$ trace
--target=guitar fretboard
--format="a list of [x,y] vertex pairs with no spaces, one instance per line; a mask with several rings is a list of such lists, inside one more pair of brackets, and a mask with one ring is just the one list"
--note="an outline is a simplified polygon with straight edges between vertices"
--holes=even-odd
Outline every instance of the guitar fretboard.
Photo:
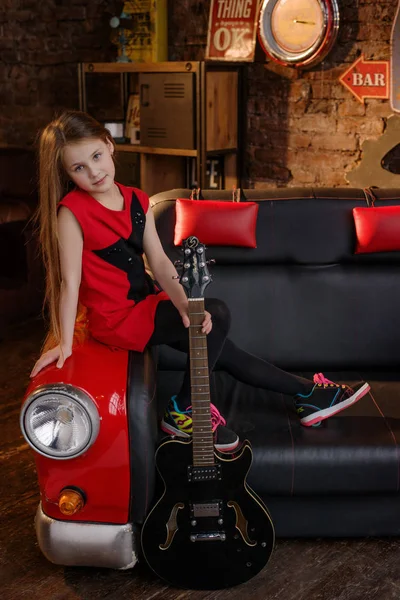
[[204,319],[204,298],[198,299],[189,299],[189,311],[190,323],[189,334],[190,356],[191,396],[193,427],[193,462],[194,466],[214,465],[214,446],[210,405],[210,393],[207,344],[207,336],[202,331],[201,325]]

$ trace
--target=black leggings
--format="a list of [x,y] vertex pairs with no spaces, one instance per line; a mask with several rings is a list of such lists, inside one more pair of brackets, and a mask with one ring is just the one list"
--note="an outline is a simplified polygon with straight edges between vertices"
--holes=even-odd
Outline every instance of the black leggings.
[[[230,311],[223,301],[211,298],[205,298],[205,308],[212,316],[212,330],[207,336],[208,360],[210,373],[216,367],[227,372],[242,382],[258,387],[290,395],[294,395],[298,393],[308,393],[312,389],[313,381],[296,376],[278,368],[264,360],[241,349],[232,342],[227,336],[230,326]],[[189,347],[189,338],[188,329],[184,327],[180,314],[170,300],[159,302],[155,316],[155,327],[148,346],[164,344],[183,352],[188,353]],[[182,408],[190,405],[190,369],[188,360],[182,387],[178,395],[178,400]]]

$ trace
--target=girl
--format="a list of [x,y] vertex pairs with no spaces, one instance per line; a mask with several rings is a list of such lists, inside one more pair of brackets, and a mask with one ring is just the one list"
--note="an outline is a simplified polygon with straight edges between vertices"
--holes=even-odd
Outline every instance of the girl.
[[[109,131],[87,114],[75,111],[67,111],[47,126],[41,134],[39,154],[40,172],[40,235],[47,274],[46,301],[49,307],[50,327],[43,352],[32,370],[31,378],[54,361],[59,369],[72,353],[78,324],[85,321],[81,308],[85,308],[89,332],[94,338],[108,345],[130,350],[143,351],[146,346],[166,344],[188,353],[188,301],[182,286],[175,278],[176,270],[164,252],[157,234],[148,196],[138,189],[126,187],[114,181],[115,171],[114,163],[115,145]],[[368,392],[369,385],[365,384],[355,390],[330,382],[321,374],[314,375],[314,381],[292,375],[240,349],[227,337],[230,323],[229,311],[224,303],[215,299],[205,299],[206,309],[202,329],[207,335],[210,372],[217,365],[245,383],[294,396],[296,409],[303,425],[311,426],[346,408]],[[163,431],[187,438],[192,432],[190,402],[190,374],[187,368],[181,390],[170,401],[161,424]],[[225,421],[216,407],[212,404],[212,420],[216,448],[230,452],[238,445],[238,436],[225,426]],[[143,251],[162,291],[156,288],[144,268]],[[68,186],[74,187],[68,194]]]

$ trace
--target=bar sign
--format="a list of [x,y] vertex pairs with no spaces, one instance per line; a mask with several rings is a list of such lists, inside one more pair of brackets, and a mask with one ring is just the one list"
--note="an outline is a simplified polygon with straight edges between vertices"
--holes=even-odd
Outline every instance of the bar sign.
[[389,61],[364,61],[364,55],[361,55],[342,75],[339,79],[342,84],[362,103],[364,103],[365,98],[374,98],[387,99],[389,96]]

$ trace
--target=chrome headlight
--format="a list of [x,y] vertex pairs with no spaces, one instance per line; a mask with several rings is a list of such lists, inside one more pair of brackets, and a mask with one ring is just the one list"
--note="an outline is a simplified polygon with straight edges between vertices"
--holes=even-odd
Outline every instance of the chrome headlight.
[[45,456],[57,459],[69,459],[77,457],[86,451],[94,442],[98,434],[100,425],[100,418],[96,406],[88,395],[81,390],[69,384],[49,384],[36,389],[27,399],[22,408],[20,419],[21,430],[26,440],[35,451]]

